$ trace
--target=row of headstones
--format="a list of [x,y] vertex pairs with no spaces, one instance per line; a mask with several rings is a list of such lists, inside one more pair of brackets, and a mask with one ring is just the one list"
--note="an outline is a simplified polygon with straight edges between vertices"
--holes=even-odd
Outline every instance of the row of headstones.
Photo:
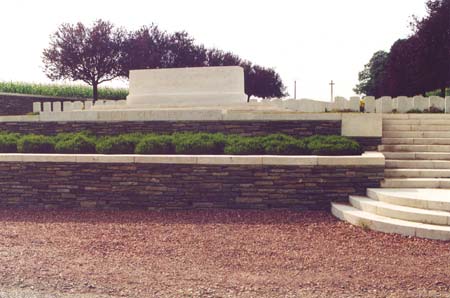
[[[432,109],[432,107],[436,111],[442,111],[446,113],[450,113],[450,97],[446,97],[444,98],[436,96],[427,97],[419,96],[414,97],[398,97],[394,98],[388,97],[383,97],[376,100],[375,111],[379,113],[390,113],[394,112],[401,113],[405,113],[416,110],[421,112]],[[367,96],[364,100],[366,101],[368,98]],[[366,111],[367,109],[367,102],[366,104]]]
[[92,107],[92,101],[87,101],[83,102],[81,101],[77,101],[73,102],[67,101],[61,102],[55,101],[53,102],[34,102],[33,105],[33,112],[37,113],[42,112],[67,112],[71,111],[87,109],[91,109]]
[[334,102],[328,102],[306,99],[299,99],[301,100],[292,99],[286,100],[276,99],[269,102],[272,103],[283,108],[300,112],[318,113],[325,112],[332,112],[349,111],[360,112],[360,97],[352,97],[348,100],[342,97],[336,97]]
[[68,101],[60,102],[56,101],[52,102],[33,102],[33,112],[37,113],[42,112],[66,112],[82,110],[89,110],[96,106],[109,106],[121,104],[126,104],[126,100],[113,101],[101,100],[97,100],[94,106],[93,101],[78,101],[72,102]]

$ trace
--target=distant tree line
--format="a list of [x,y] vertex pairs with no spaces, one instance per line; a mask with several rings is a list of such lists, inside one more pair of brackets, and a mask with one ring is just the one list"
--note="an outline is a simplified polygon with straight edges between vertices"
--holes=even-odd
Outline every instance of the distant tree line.
[[245,92],[249,99],[253,96],[264,98],[279,98],[287,95],[285,87],[278,73],[272,68],[263,67],[241,58],[233,53],[215,49],[209,49],[202,45],[195,42],[194,38],[184,31],[172,33],[162,30],[156,25],[145,26],[136,31],[129,31],[115,26],[108,21],[97,20],[90,28],[81,23],[61,25],[55,33],[51,36],[50,45],[43,53],[44,72],[51,80],[67,79],[84,82],[93,87],[93,99],[98,100],[98,85],[116,78],[129,76],[129,71],[135,69],[147,69],[189,67],[220,66],[243,66],[245,79]]
[[386,96],[412,96],[438,90],[441,97],[446,95],[446,88],[450,86],[450,0],[430,0],[426,2],[427,15],[420,19],[414,16],[411,26],[413,31],[411,36],[405,39],[399,39],[392,46],[389,52],[381,51],[376,52],[364,69],[359,74],[359,83],[354,90],[358,93],[377,97]]

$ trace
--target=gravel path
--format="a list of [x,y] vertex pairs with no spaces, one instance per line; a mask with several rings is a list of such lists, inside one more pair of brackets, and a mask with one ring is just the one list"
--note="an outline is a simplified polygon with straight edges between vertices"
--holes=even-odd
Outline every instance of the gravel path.
[[245,211],[119,212],[46,212],[0,211],[0,298],[13,297],[62,298],[148,297],[450,297],[450,243],[408,238],[368,231],[339,222],[326,212]]

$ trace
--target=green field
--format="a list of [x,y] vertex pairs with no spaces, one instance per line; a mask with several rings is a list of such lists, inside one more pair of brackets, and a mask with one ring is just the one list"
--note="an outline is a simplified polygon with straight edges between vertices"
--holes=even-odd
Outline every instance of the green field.
[[[9,93],[25,94],[49,96],[64,97],[87,98],[92,98],[92,87],[83,85],[72,85],[50,84],[40,84],[21,82],[0,82],[0,92]],[[121,99],[125,99],[128,94],[128,89],[123,88],[119,88],[99,87],[99,99],[112,99],[116,100]]]

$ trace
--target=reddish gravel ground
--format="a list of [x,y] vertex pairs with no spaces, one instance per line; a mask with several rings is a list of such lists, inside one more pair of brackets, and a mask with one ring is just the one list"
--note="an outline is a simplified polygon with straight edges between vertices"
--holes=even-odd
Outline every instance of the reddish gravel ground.
[[46,212],[0,211],[0,297],[68,297],[72,298],[129,297],[450,297],[450,243],[415,239],[367,231],[338,221],[326,212],[248,211],[109,212]]

